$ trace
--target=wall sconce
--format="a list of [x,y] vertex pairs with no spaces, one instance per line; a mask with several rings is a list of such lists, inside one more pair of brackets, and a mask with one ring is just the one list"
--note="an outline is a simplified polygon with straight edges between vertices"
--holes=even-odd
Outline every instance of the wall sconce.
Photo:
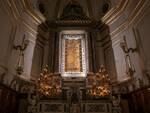
[[129,53],[132,52],[132,53],[138,50],[136,49],[138,48],[128,48],[127,43],[125,38],[124,36],[124,41],[120,43],[120,47],[121,47],[125,55],[126,68],[127,68],[126,72],[129,77],[132,77],[135,72],[134,68],[133,67],[133,63],[132,65],[131,59]]
[[137,48],[128,48],[127,43],[125,37],[124,38],[123,37],[124,41],[120,43],[120,47],[122,48],[123,52],[129,54],[131,50],[132,53],[137,51]]
[[30,41],[25,39],[25,35],[24,34],[23,39],[21,45],[14,45],[13,47],[15,50],[19,50],[19,55],[16,68],[16,72],[19,76],[20,75],[22,74],[24,70],[23,71],[24,66],[23,68],[24,64],[24,52],[27,47],[29,43],[29,42]]

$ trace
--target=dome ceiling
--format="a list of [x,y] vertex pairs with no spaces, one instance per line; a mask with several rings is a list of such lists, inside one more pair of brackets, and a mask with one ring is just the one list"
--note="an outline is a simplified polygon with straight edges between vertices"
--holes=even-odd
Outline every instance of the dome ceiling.
[[64,8],[72,1],[73,2],[78,2],[79,6],[81,6],[81,7],[83,11],[86,16],[87,17],[93,20],[98,20],[110,9],[111,5],[110,1],[108,0],[37,0],[35,4],[36,8],[48,19],[46,20],[52,20],[60,18],[63,13]]

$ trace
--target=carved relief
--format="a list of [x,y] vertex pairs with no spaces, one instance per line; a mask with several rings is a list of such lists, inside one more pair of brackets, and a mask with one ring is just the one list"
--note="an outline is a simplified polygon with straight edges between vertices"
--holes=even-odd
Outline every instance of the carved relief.
[[45,110],[43,111],[48,112],[62,112],[63,110],[62,109],[62,105],[60,104],[45,104]]
[[102,113],[107,111],[106,108],[105,104],[88,104],[87,107],[87,112],[102,112]]

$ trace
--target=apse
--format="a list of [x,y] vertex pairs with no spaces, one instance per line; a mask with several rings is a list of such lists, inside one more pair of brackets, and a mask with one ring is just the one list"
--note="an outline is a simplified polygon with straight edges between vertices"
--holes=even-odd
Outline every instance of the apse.
[[0,73],[0,113],[150,113],[150,61],[150,54],[149,50],[150,46],[150,31],[150,0],[0,0]]

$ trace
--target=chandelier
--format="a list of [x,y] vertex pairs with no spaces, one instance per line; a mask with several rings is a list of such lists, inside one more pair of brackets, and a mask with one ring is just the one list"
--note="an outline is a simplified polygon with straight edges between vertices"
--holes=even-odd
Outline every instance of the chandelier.
[[105,66],[101,66],[99,72],[97,73],[92,73],[87,76],[87,83],[89,86],[88,90],[87,91],[89,95],[96,97],[102,97],[110,95],[111,91],[110,79],[108,75],[107,70],[103,67]]
[[40,78],[38,79],[37,88],[39,94],[43,96],[50,97],[54,97],[60,95],[62,90],[61,89],[61,78],[60,74],[56,73],[50,73],[48,69],[48,66],[45,66],[42,70],[41,75],[40,73]]

